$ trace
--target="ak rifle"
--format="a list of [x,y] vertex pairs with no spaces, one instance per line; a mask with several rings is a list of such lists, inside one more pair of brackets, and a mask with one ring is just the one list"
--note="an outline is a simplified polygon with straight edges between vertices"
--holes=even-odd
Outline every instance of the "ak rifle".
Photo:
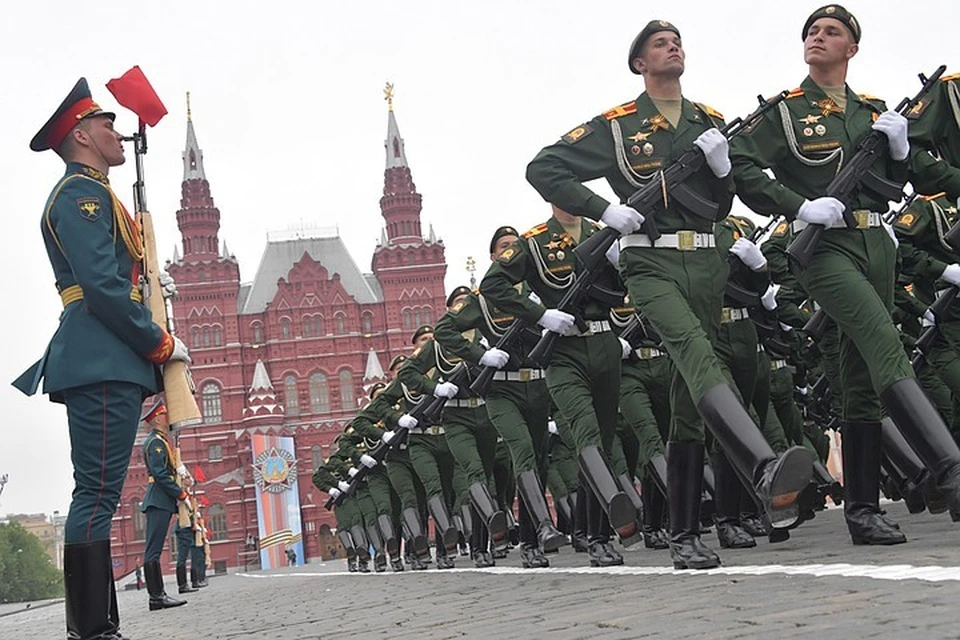
[[[524,334],[533,332],[532,328],[525,322],[516,318],[497,341],[495,348],[507,352],[513,359],[512,349],[519,345]],[[481,397],[486,397],[491,383],[495,374],[499,369],[492,366],[484,366],[469,387],[472,394]]]
[[[753,308],[761,304],[760,298],[763,292],[755,292],[735,282],[732,277],[728,277],[725,287],[724,295],[734,304],[729,306]],[[782,216],[772,216],[764,227],[756,227],[748,238],[749,242],[756,244],[772,229],[780,222]],[[733,254],[728,254],[727,260],[732,275],[738,264],[743,267],[747,267]]]

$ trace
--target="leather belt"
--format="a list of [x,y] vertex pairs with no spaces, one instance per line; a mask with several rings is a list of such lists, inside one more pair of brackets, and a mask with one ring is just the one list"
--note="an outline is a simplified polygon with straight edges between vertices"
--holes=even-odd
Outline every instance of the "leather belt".
[[451,399],[446,402],[445,406],[449,407],[468,408],[476,408],[485,404],[485,399],[481,398],[468,398],[464,399]]
[[665,351],[651,347],[639,347],[634,350],[637,357],[642,360],[648,360],[669,355]]
[[[855,229],[860,230],[871,228],[880,227],[882,223],[882,214],[864,209],[853,210],[853,215],[856,221],[856,225]],[[801,220],[794,220],[792,224],[792,228],[795,233],[802,231],[809,223]],[[840,229],[847,227],[837,227]]]
[[621,237],[619,244],[621,250],[632,247],[641,248],[664,248],[685,251],[690,251],[701,249],[716,248],[715,235],[708,233],[701,233],[690,230],[681,230],[671,234],[663,234],[653,243],[646,234],[632,234]]
[[493,376],[494,380],[508,381],[525,382],[539,380],[545,378],[545,373],[543,369],[522,368],[516,371],[496,371]]
[[722,307],[720,324],[726,324],[750,318],[749,317],[749,312],[747,308],[736,308]]
[[440,435],[444,435],[445,432],[443,426],[437,425],[425,427],[416,427],[409,430],[409,434],[426,435],[430,435],[435,436]]
[[771,360],[770,365],[771,371],[776,371],[787,367],[787,363],[786,360],[778,359],[780,360]]
[[[81,287],[78,285],[72,285],[59,292],[63,306],[65,307],[72,303],[83,299],[83,293]],[[130,291],[130,299],[138,303],[143,303],[143,298],[139,289],[133,286]]]

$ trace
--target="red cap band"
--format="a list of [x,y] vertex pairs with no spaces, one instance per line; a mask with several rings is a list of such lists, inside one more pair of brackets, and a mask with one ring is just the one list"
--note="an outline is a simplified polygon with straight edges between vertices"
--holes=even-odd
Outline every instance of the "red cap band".
[[51,126],[47,139],[47,143],[51,148],[56,149],[63,141],[76,124],[84,117],[96,111],[100,111],[100,107],[95,103],[91,97],[84,97],[74,104],[61,115]]

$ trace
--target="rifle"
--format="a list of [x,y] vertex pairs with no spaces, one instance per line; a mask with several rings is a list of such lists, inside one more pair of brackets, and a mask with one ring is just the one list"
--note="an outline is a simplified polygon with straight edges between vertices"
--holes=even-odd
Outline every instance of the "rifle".
[[[685,185],[685,181],[701,170],[706,161],[704,154],[696,145],[692,146],[660,172],[660,179],[651,180],[627,198],[626,204],[644,215],[644,222],[641,229],[653,243],[661,236],[656,225],[655,218],[657,211],[667,207],[667,195],[672,194],[680,204],[698,216],[713,221],[719,210],[719,205],[702,198]],[[574,249],[577,260],[583,268],[580,276],[569,288],[557,308],[570,314],[577,318],[577,327],[581,332],[586,330],[586,324],[579,316],[580,307],[589,294],[602,301],[611,300],[610,291],[596,287],[595,282],[605,257],[606,252],[621,236],[617,230],[607,227],[595,233],[591,237]],[[758,95],[759,108],[745,118],[738,117],[724,126],[721,132],[728,140],[732,140],[750,127],[787,96],[788,92],[784,91],[769,101]],[[549,363],[558,333],[546,332],[528,357],[541,366],[545,366]],[[618,304],[620,300],[614,300],[610,305]]]
[[[734,304],[729,306],[753,308],[760,305],[760,293],[748,289],[735,282],[731,276],[726,282],[724,295]],[[764,227],[756,227],[747,239],[753,244],[757,244],[762,237],[779,223],[781,216],[772,216]],[[742,264],[736,256],[728,253],[727,260],[732,275],[737,266]]]
[[933,325],[926,328],[915,343],[911,363],[915,373],[919,373],[922,364],[932,345],[940,333],[939,327],[941,320],[952,305],[960,291],[957,286],[951,286],[945,292],[938,296],[928,309],[935,319]]
[[[515,319],[496,343],[495,348],[502,350],[509,353],[516,343],[519,343],[524,334],[531,332],[531,328],[526,323],[519,319]],[[484,397],[488,394],[489,387],[494,375],[498,369],[491,366],[484,366],[471,384],[469,388],[472,394],[480,397]]]
[[[823,309],[819,308],[808,320],[804,326],[803,331],[816,342],[819,342],[829,325],[829,317]],[[884,221],[889,224],[908,208],[916,198],[918,194],[914,191],[905,200],[902,206],[898,209],[884,216]],[[960,246],[959,241],[957,246]]]
[[[857,228],[857,221],[851,206],[855,193],[862,189],[884,200],[901,200],[903,187],[879,176],[873,170],[876,161],[888,149],[888,139],[884,133],[874,130],[858,144],[856,152],[828,185],[823,196],[838,199],[844,206],[843,217],[847,228]],[[808,224],[787,248],[786,253],[800,269],[805,269],[809,264],[825,230],[825,226],[818,224]],[[947,66],[941,65],[929,78],[920,73],[919,77],[923,85],[920,91],[912,98],[904,98],[894,111],[904,115],[924,98],[936,85]]]

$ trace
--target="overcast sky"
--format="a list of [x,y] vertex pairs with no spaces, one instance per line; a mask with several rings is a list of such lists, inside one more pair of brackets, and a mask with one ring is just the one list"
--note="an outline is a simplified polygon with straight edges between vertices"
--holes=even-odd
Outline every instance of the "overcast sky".
[[[63,168],[54,153],[31,153],[27,144],[81,75],[88,78],[96,100],[105,108],[118,110],[117,129],[132,131],[137,118],[116,105],[103,85],[139,63],[171,113],[150,133],[146,170],[148,204],[154,216],[162,262],[180,240],[174,216],[179,204],[186,122],[185,93],[191,91],[194,125],[221,220],[220,236],[239,260],[244,282],[254,277],[268,230],[336,225],[360,268],[367,272],[379,232],[387,112],[381,89],[387,80],[395,83],[395,111],[416,185],[423,196],[423,230],[430,223],[446,244],[448,290],[466,280],[465,261],[471,254],[485,270],[489,235],[497,225],[510,224],[522,230],[545,220],[550,210],[524,179],[524,166],[542,147],[594,115],[639,95],[643,83],[627,69],[629,42],[649,19],[668,19],[680,27],[687,55],[684,94],[732,117],[753,111],[756,96],[796,87],[805,76],[800,35],[805,18],[820,4],[747,1],[655,3],[611,0],[599,4],[562,0],[298,2],[211,2],[137,2],[110,0],[86,3],[47,0],[6,3],[0,23],[0,75],[5,85],[0,132],[0,202],[8,225],[0,240],[0,285],[5,307],[0,319],[4,356],[0,362],[0,471],[11,478],[0,500],[0,513],[66,511],[72,486],[65,410],[40,396],[27,398],[7,384],[40,356],[57,325],[60,306],[39,231],[43,203]],[[892,105],[920,87],[915,75],[945,63],[952,72],[960,71],[960,62],[951,59],[960,9],[955,1],[915,1],[907,12],[902,1],[847,1],[863,27],[862,49],[852,63],[849,82],[854,90],[883,97]],[[110,173],[118,194],[130,206],[134,167],[131,161]]]

